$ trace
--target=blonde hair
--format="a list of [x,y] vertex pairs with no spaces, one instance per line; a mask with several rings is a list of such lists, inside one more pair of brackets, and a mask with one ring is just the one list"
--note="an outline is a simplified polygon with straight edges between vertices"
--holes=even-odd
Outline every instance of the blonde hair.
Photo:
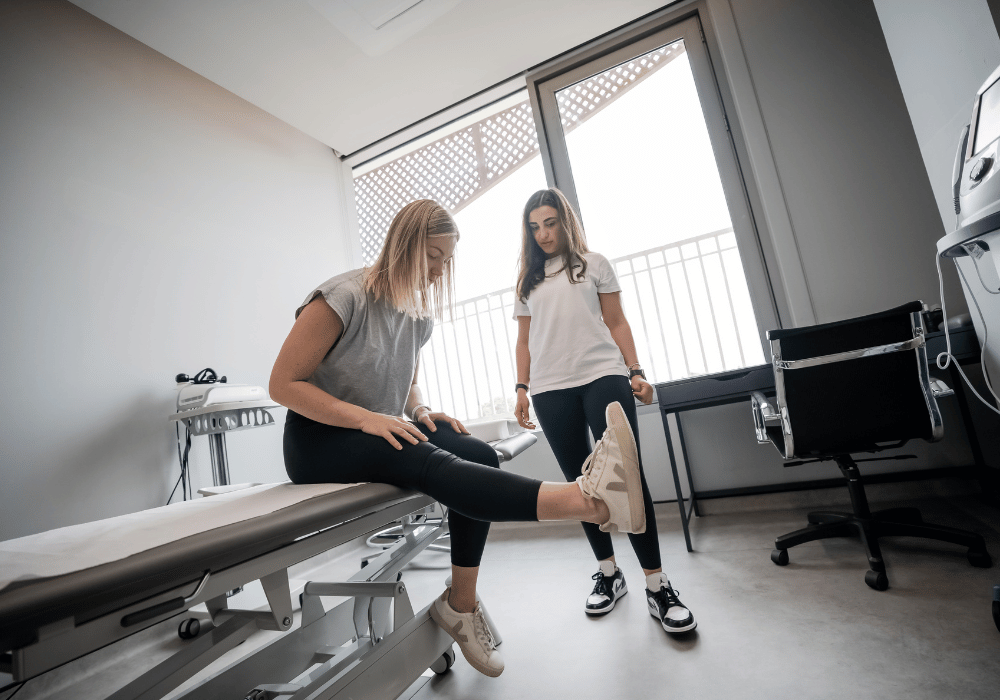
[[[549,276],[553,276],[564,270],[570,282],[574,284],[584,281],[588,264],[583,254],[589,252],[583,227],[577,214],[563,193],[555,188],[537,191],[529,198],[524,208],[522,218],[522,242],[517,281],[515,289],[521,301],[525,301],[533,289],[545,279],[545,264],[547,256],[536,241],[530,227],[530,213],[543,206],[551,206],[557,211],[562,237],[561,242],[563,266]],[[572,271],[575,265],[581,269],[575,276]]]
[[433,200],[425,199],[408,203],[393,218],[382,249],[375,263],[364,272],[364,287],[376,300],[384,299],[388,304],[414,318],[443,317],[444,307],[451,309],[454,293],[453,260],[446,261],[442,277],[428,285],[427,238],[450,236],[460,237],[457,226],[448,211]]

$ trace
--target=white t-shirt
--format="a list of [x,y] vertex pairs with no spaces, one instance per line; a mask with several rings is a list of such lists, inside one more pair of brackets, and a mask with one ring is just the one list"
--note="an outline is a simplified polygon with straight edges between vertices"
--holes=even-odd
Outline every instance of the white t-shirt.
[[532,396],[547,391],[582,386],[607,375],[624,375],[626,370],[622,355],[602,317],[599,294],[622,291],[612,265],[602,254],[591,252],[583,255],[587,262],[586,280],[571,285],[564,269],[562,255],[547,260],[545,268],[546,278],[532,290],[526,302],[515,299],[514,317],[531,316],[528,342],[530,355],[530,383]]

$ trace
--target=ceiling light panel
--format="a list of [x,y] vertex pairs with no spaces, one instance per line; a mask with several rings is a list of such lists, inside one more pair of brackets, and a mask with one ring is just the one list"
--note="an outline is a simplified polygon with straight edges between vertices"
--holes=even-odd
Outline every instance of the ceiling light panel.
[[418,33],[459,4],[463,0],[305,0],[321,14],[342,34],[367,55],[372,57],[384,54]]

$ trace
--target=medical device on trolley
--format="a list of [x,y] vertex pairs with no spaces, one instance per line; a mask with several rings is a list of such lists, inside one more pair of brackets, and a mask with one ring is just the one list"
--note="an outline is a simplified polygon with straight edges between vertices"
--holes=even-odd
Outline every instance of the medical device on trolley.
[[209,441],[213,480],[215,487],[230,485],[230,480],[225,433],[274,424],[274,419],[268,410],[277,407],[263,387],[239,384],[229,384],[226,376],[220,377],[210,368],[206,368],[192,377],[182,373],[176,376],[177,386],[176,413],[171,415],[169,420],[185,427],[185,448],[180,454],[182,481],[187,478],[187,458],[191,436],[206,435]]
[[982,351],[982,369],[990,391],[997,400],[997,380],[1000,375],[1000,177],[996,174],[1000,166],[1000,67],[998,67],[977,91],[970,124],[962,130],[953,171],[953,197],[958,229],[937,241],[939,272],[941,258],[951,259],[955,264]]

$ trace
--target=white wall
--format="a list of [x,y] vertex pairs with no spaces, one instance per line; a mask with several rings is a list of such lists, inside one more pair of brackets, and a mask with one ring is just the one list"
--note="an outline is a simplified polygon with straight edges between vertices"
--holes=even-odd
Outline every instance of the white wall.
[[1000,39],[986,0],[950,0],[946,4],[936,0],[874,0],[888,46],[943,224],[943,233],[954,229],[956,220],[953,207],[951,178],[960,132],[970,121],[976,91],[1000,63]]
[[[164,504],[178,472],[174,427],[166,422],[174,407],[173,375],[212,366],[235,382],[263,385],[300,301],[315,284],[349,267],[344,171],[329,148],[66,2],[17,1],[0,4],[0,329],[4,394],[0,410],[0,540]],[[283,479],[280,426],[231,434],[228,443],[233,481]],[[206,438],[195,438],[192,453],[195,486],[210,484]]]

